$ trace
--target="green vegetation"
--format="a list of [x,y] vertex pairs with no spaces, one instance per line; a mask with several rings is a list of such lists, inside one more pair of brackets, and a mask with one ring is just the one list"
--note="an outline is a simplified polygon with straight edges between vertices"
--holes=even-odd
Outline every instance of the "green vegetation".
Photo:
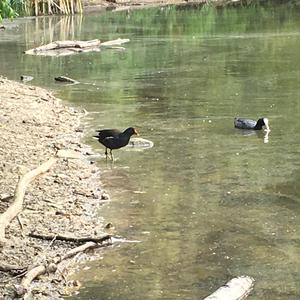
[[17,5],[18,0],[17,1],[5,0],[0,0],[0,22],[1,22],[3,18],[13,18],[17,16],[18,15],[14,9],[12,8],[16,5]]
[[37,16],[40,15],[44,15],[61,14],[72,15],[76,13],[82,13],[82,0],[69,0],[49,1],[37,0],[33,1],[27,0],[0,0],[0,22],[4,18],[13,18],[19,16],[19,15],[23,16],[28,15],[26,16],[33,15]]
[[[3,18],[13,18],[17,16],[32,15],[38,16],[39,15],[46,15],[59,14],[72,15],[76,13],[82,13],[83,9],[83,4],[82,0],[55,0],[51,1],[35,0],[0,0],[0,23]],[[223,0],[208,0],[205,4],[201,3],[197,5],[200,10],[202,8],[204,14],[210,14],[210,10],[220,6],[234,6],[238,7],[264,5],[280,4],[296,6],[300,5],[300,0],[242,0],[234,2]],[[192,7],[187,6],[186,6],[187,10],[188,9]],[[185,9],[183,6],[181,9]],[[194,6],[191,8],[196,8]],[[174,7],[175,11],[177,9]]]

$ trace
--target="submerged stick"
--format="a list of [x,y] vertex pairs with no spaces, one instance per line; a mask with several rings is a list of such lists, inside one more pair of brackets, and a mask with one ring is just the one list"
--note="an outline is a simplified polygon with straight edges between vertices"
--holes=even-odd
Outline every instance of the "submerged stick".
[[54,78],[56,80],[54,81],[63,82],[76,84],[80,83],[79,82],[71,78],[64,76],[58,76]]

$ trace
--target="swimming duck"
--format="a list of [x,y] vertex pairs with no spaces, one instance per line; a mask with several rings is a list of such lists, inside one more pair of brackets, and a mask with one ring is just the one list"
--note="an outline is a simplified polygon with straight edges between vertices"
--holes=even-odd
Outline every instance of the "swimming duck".
[[106,157],[107,159],[108,155],[107,149],[111,149],[110,150],[111,159],[114,160],[112,152],[113,149],[117,149],[121,148],[125,146],[129,143],[130,137],[135,134],[135,135],[139,135],[136,129],[132,127],[128,128],[122,132],[116,129],[109,129],[97,130],[98,134],[98,135],[93,137],[98,138],[98,141],[106,147],[105,152]]
[[268,123],[269,123],[267,118],[262,118],[258,119],[258,121],[253,120],[244,118],[240,118],[236,117],[234,120],[234,126],[237,128],[242,129],[257,130],[261,130],[264,125],[266,127],[266,131],[270,131],[270,129]]

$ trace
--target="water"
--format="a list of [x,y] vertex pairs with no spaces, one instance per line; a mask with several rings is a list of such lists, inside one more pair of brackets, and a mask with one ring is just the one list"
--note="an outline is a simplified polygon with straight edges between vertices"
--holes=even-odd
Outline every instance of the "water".
[[[104,154],[104,148],[91,138],[94,128],[124,128],[135,125],[143,137],[154,141],[154,148],[142,151],[124,150],[115,151],[116,163],[107,165],[104,158],[99,160],[104,186],[111,193],[112,201],[98,212],[115,226],[117,234],[127,238],[142,241],[136,244],[123,244],[105,252],[104,259],[86,264],[90,267],[76,275],[85,286],[74,299],[202,299],[230,279],[240,275],[254,276],[256,283],[251,299],[300,299],[299,229],[300,191],[299,151],[300,41],[300,8],[287,5],[220,10],[160,8],[127,12],[88,15],[83,17],[26,19],[20,20],[20,26],[1,33],[0,62],[0,73],[17,80],[20,75],[34,75],[33,83],[54,89],[60,97],[91,112],[85,121],[87,130],[86,141],[92,144],[99,153]],[[52,40],[68,38],[109,40],[119,37],[132,39],[124,48],[59,58],[25,56],[21,51]],[[270,120],[271,131],[268,137],[262,132],[247,134],[233,128],[233,117],[238,115],[255,118],[266,115]],[[56,84],[52,78],[59,75],[66,75],[84,83],[68,86]]]

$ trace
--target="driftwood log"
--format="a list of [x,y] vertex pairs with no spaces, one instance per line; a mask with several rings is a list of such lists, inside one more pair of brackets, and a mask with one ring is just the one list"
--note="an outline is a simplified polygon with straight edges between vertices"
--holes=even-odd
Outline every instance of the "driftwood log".
[[24,53],[29,54],[31,54],[30,51],[39,52],[67,48],[75,48],[79,49],[95,47],[100,46],[100,42],[99,38],[94,40],[84,41],[67,40],[63,41],[57,41],[29,50],[28,50]]
[[254,283],[254,279],[248,276],[242,276],[240,277],[234,278],[232,279],[212,294],[204,299],[205,300],[241,300],[246,299],[251,291],[252,291]]
[[120,45],[129,42],[129,39],[119,39],[114,40],[101,43],[99,39],[92,40],[86,41],[74,41],[70,40],[62,41],[57,41],[31,49],[25,51],[25,54],[33,55],[52,56],[63,56],[70,55],[78,53],[86,52],[99,51],[101,46],[111,47]]

